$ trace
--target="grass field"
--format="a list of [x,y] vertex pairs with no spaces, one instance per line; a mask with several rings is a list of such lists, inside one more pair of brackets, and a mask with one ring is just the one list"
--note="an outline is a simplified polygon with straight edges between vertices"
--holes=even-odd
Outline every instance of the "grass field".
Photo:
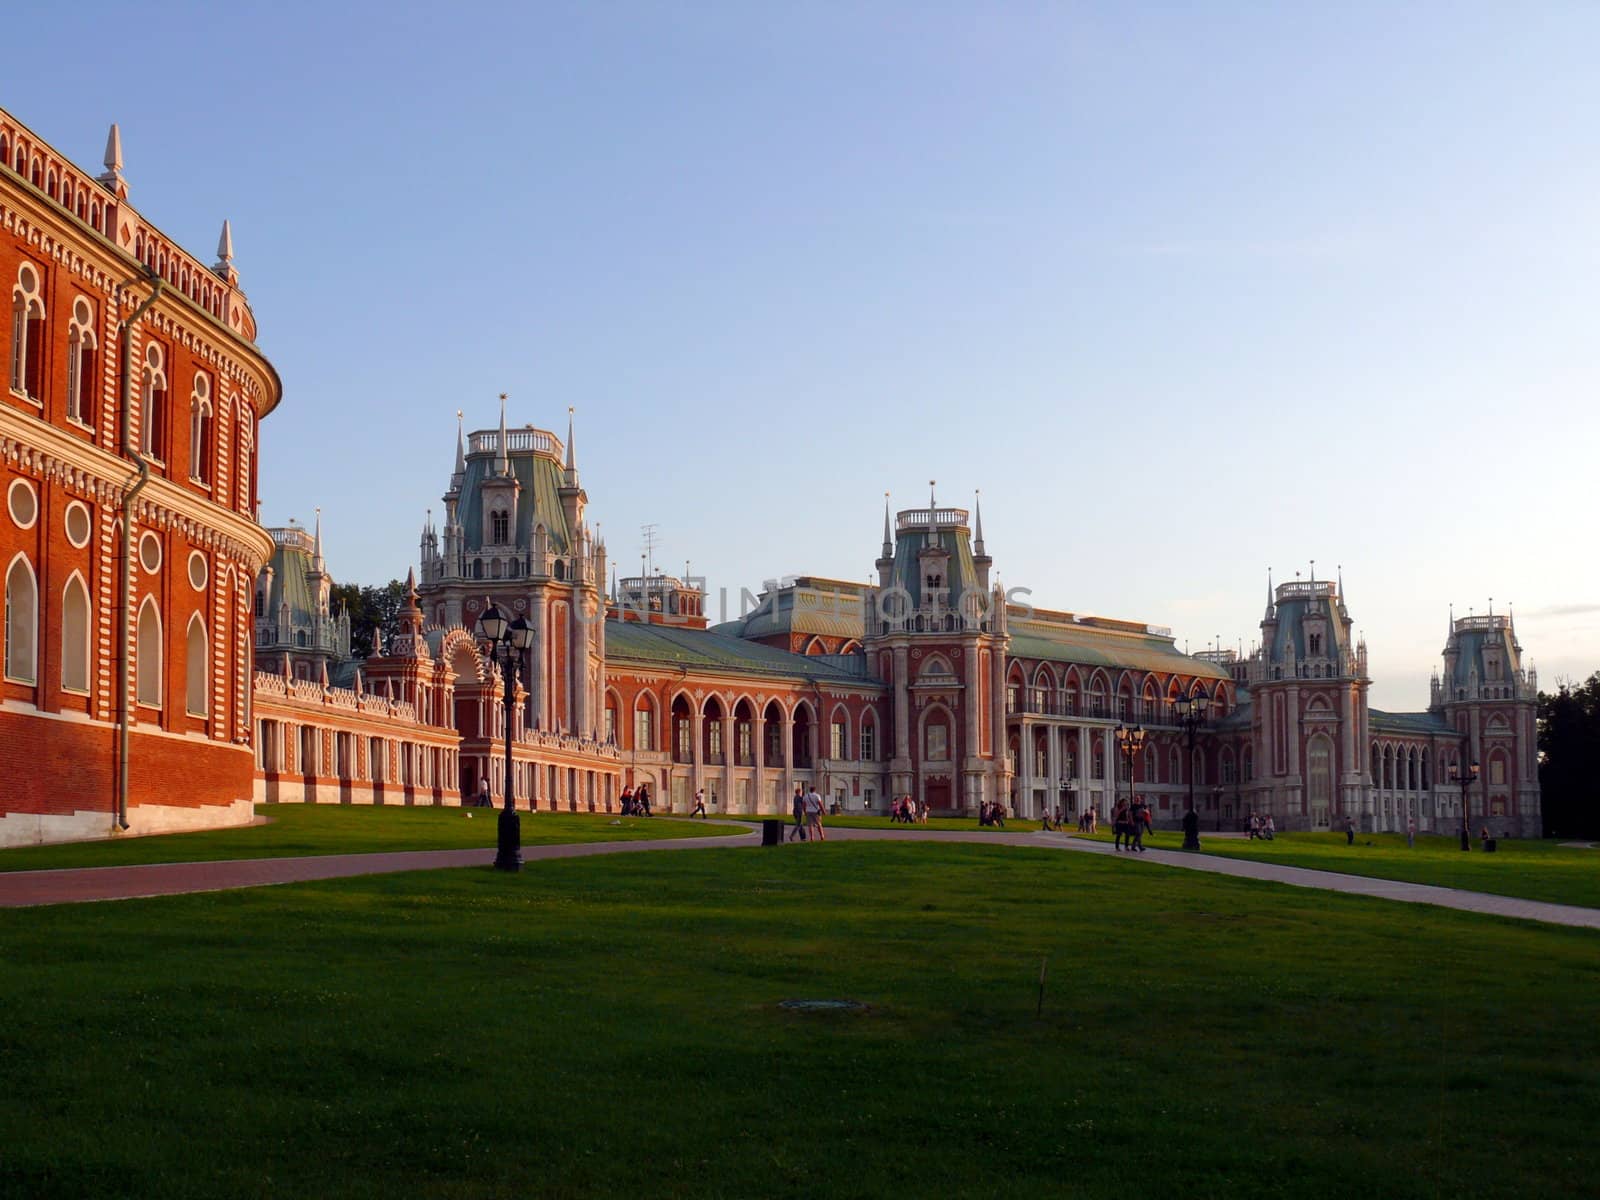
[[[1600,1056],[1591,1032],[1600,979],[1600,940],[1594,933],[1174,871],[1124,871],[1115,860],[1006,846],[838,842],[801,853],[745,849],[548,862],[510,877],[484,869],[375,877],[185,897],[0,912],[0,1194],[24,1196],[693,1197],[1456,1197],[1591,1196],[1600,1158],[1591,1120],[1600,1102]],[[852,999],[871,1006],[858,1013],[793,1013],[777,1006],[787,998]],[[1050,958],[1043,1019],[1035,1019],[1041,959]]]
[[[0,871],[398,851],[492,847],[496,844],[498,810],[427,807],[281,804],[256,806],[257,815],[267,817],[269,823],[221,830],[0,850]],[[604,814],[541,813],[520,815],[523,845],[703,836],[736,832],[696,820],[620,818]]]
[[[1555,840],[1501,839],[1495,854],[1482,853],[1476,839],[1470,852],[1462,853],[1457,837],[1417,836],[1415,848],[1408,848],[1403,834],[1357,834],[1354,846],[1347,846],[1344,833],[1281,833],[1272,841],[1209,837],[1201,831],[1202,853],[1315,869],[1449,887],[1551,902],[1600,908],[1600,850],[1563,847]],[[1176,849],[1182,845],[1182,832],[1162,831],[1145,843],[1155,848]],[[1112,841],[1111,833],[1100,833],[1094,840]]]
[[[976,818],[931,818],[925,823],[912,826],[893,822],[886,816],[866,815],[824,816],[824,827],[884,829],[905,831],[915,829],[954,831],[987,831],[993,827],[980,827]],[[1018,832],[1037,831],[1041,827],[1038,821],[1007,819],[1004,829],[994,829],[994,832]],[[731,819],[756,823],[767,818],[740,816]],[[786,822],[791,822],[793,818],[785,817]]]

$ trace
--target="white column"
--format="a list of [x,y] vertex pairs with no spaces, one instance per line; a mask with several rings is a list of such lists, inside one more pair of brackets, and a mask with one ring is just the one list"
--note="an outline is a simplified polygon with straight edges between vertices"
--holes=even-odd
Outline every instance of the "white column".
[[1061,776],[1060,746],[1062,731],[1061,726],[1054,724],[1045,725],[1047,737],[1047,768],[1049,776],[1045,790],[1044,804],[1047,809],[1053,809],[1059,796],[1059,784]]

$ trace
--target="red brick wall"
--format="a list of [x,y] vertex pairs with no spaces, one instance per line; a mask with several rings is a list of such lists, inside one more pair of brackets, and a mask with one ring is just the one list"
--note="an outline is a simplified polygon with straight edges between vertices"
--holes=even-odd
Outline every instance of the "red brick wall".
[[[116,773],[116,727],[8,711],[0,713],[0,762],[29,764],[26,770],[7,770],[4,812],[67,814],[83,810],[113,812]],[[156,804],[189,807],[226,804],[251,796],[254,763],[248,748],[214,743],[197,743],[136,731],[130,736],[129,805]]]

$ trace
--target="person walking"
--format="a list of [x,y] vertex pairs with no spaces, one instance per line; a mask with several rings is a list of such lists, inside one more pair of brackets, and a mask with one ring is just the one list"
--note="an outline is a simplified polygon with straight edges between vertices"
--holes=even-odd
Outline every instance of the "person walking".
[[822,822],[823,803],[813,784],[805,796],[805,809],[807,825],[806,831],[808,840],[825,840]]
[[1145,852],[1143,838],[1149,824],[1149,816],[1148,809],[1142,797],[1136,796],[1131,807],[1129,818],[1131,838],[1130,848],[1135,852]]
[[1123,849],[1123,842],[1126,837],[1131,850],[1131,838],[1129,834],[1128,808],[1126,802],[1118,800],[1113,812],[1114,849],[1119,851]]
[[490,795],[490,785],[487,776],[480,776],[479,786],[475,802],[476,806],[482,808],[492,807],[492,801]]
[[641,783],[635,795],[635,809],[637,813],[647,818],[652,815],[650,797],[647,785]]
[[1355,831],[1353,818],[1347,816],[1346,825],[1347,846],[1353,845],[1355,837]]
[[690,815],[691,820],[697,815],[703,819],[708,819],[707,813],[704,800],[704,788],[697,790],[695,796],[695,805]]
[[1407,823],[1407,840],[1408,848],[1414,848],[1416,829],[1416,822],[1414,817],[1410,817]]
[[622,815],[632,815],[634,802],[632,785],[624,786],[620,799],[621,809]]
[[792,815],[794,824],[788,836],[788,841],[799,840],[805,841],[807,835],[806,824],[806,802],[804,792],[800,784],[796,784],[791,803]]

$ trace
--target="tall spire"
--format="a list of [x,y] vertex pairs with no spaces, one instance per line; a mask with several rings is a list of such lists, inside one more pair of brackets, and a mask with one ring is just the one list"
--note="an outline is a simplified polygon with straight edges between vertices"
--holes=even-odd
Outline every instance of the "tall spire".
[[103,161],[105,171],[96,178],[120,199],[125,199],[128,191],[127,183],[122,174],[123,156],[119,125],[112,123],[109,130]]
[[981,490],[975,489],[974,497],[975,525],[975,536],[974,551],[977,556],[981,557],[985,555],[984,542],[981,514]]
[[454,473],[459,476],[464,474],[465,466],[464,460],[465,456],[464,447],[463,410],[458,409],[457,413],[458,421],[458,433]]
[[893,550],[891,534],[890,511],[890,494],[887,490],[884,494],[885,501],[883,531],[882,558],[888,559],[893,557]]
[[574,407],[568,406],[569,425],[566,450],[564,482],[566,487],[573,488],[578,487],[578,472],[576,464],[574,425]]
[[228,219],[224,219],[219,239],[217,251],[219,264],[231,263],[234,253],[231,231],[231,224]]
[[499,455],[499,470],[502,475],[510,473],[505,408],[506,408],[507,392],[499,394],[500,404]]
[[1266,604],[1264,620],[1273,620],[1275,616],[1274,592],[1270,565],[1267,570],[1267,589]]
[[320,505],[315,510],[314,557],[318,570],[320,569],[323,554],[320,513]]

